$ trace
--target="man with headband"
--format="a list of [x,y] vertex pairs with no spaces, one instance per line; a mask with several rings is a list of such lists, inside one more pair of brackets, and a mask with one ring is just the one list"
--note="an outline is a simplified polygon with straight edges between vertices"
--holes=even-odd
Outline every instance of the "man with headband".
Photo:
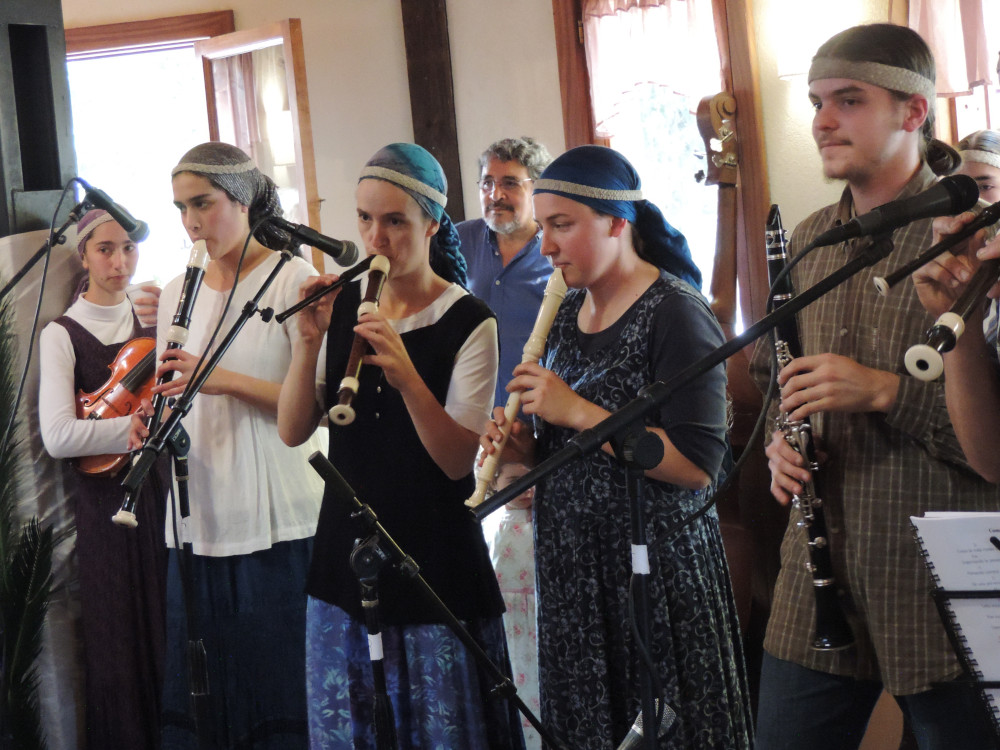
[[[765,640],[758,715],[758,748],[856,748],[883,688],[896,698],[922,749],[991,746],[973,691],[948,683],[962,674],[930,595],[932,583],[910,529],[909,516],[937,510],[983,510],[997,507],[998,491],[969,470],[948,418],[942,384],[922,382],[907,375],[902,362],[907,347],[921,340],[932,319],[922,308],[911,284],[880,298],[871,281],[916,256],[932,243],[932,221],[926,218],[893,232],[894,253],[797,314],[803,355],[779,371],[780,407],[792,420],[809,418],[825,458],[818,470],[839,602],[852,628],[855,644],[838,650],[815,650],[812,645],[816,608],[806,535],[794,510],[782,546],[782,563]],[[832,37],[816,52],[809,75],[809,96],[815,109],[813,131],[826,177],[847,182],[841,201],[809,216],[796,229],[790,247],[794,256],[820,233],[887,202],[920,193],[956,164],[953,152],[932,139],[935,69],[932,55],[921,37],[903,26],[876,24],[851,28]],[[812,475],[777,431],[767,448],[774,497],[786,505]],[[868,246],[869,238],[859,238],[811,253],[793,271],[794,288],[804,291]],[[761,383],[768,372],[769,346],[760,342],[752,366]]]

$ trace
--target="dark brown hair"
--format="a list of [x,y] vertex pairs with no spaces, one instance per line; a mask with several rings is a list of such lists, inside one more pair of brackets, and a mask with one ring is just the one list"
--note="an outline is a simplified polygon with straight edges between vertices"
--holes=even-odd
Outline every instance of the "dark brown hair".
[[[931,81],[936,81],[936,67],[932,52],[920,35],[907,27],[883,23],[856,26],[845,30],[833,36],[818,49],[814,59],[832,58],[857,62],[875,62],[912,71]],[[956,169],[960,163],[960,157],[955,149],[934,137],[935,101],[929,101],[927,117],[922,127],[923,138],[921,152],[931,169],[938,175],[948,174]],[[911,94],[890,89],[892,95],[901,101],[909,100]]]

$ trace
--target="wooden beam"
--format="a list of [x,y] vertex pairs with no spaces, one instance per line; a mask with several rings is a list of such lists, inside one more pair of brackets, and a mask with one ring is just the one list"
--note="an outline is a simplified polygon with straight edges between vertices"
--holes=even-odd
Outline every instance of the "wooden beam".
[[456,224],[465,218],[454,99],[454,91],[446,6],[445,0],[401,0],[414,140],[433,154],[442,165],[448,182],[448,214]]
[[590,92],[590,81],[582,35],[582,14],[580,0],[552,0],[557,58],[562,104],[565,144],[567,149],[582,145],[597,143]]

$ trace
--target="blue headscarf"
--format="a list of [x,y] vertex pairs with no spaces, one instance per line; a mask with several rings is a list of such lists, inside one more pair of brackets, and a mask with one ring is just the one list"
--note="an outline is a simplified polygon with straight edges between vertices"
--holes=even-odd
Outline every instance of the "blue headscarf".
[[360,175],[359,182],[364,179],[380,179],[394,184],[412,197],[428,217],[440,224],[438,231],[431,239],[430,256],[429,260],[432,270],[443,278],[467,286],[467,276],[465,260],[460,251],[460,240],[454,225],[445,210],[447,199],[447,180],[440,164],[430,153],[419,145],[408,143],[395,143],[382,148],[367,162]]
[[613,149],[601,146],[587,145],[571,149],[554,160],[534,183],[534,193],[553,193],[586,205],[601,213],[626,219],[634,226],[643,243],[643,253],[650,262],[689,283],[697,289],[701,289],[701,272],[693,262],[688,244],[684,236],[667,222],[656,205],[642,198],[641,182],[635,169],[623,155]]

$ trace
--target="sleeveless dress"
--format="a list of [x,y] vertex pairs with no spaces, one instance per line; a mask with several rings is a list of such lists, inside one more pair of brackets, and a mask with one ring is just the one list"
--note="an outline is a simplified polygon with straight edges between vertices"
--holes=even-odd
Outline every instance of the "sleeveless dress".
[[[352,425],[330,428],[330,459],[361,501],[370,505],[388,534],[420,566],[420,574],[495,663],[510,676],[501,616],[503,605],[481,528],[464,504],[474,488],[471,463],[468,475],[457,481],[449,479],[425,450],[398,390],[386,384],[378,367],[363,366]],[[423,597],[415,583],[387,564],[378,575],[378,604],[384,652],[384,667],[395,719],[399,750],[450,746],[467,750],[502,750],[524,748],[516,709],[505,700],[489,699],[491,685],[461,642],[450,632],[438,610]],[[307,590],[311,597],[307,622],[307,663],[311,748],[374,748],[372,672],[359,585],[348,561],[356,538],[364,535],[364,526],[352,517],[352,503],[328,488],[321,508]],[[478,298],[465,294],[432,323],[400,334],[415,368],[439,403],[445,404],[456,356],[468,336],[492,314]],[[336,403],[340,376],[345,372],[360,296],[360,284],[346,286],[335,302],[327,344],[327,406]]]
[[[136,502],[137,529],[121,528],[110,520],[125,499],[121,483],[127,468],[111,478],[78,474],[72,501],[75,517],[85,675],[86,747],[95,750],[106,748],[158,748],[165,645],[166,550],[163,540],[165,505],[164,463],[151,470]],[[109,379],[109,367],[126,341],[104,345],[75,320],[64,315],[55,320],[68,331],[76,357],[74,379],[79,389],[89,394]],[[133,337],[155,335],[154,329],[143,329],[136,320]]]
[[[639,664],[629,626],[630,522],[626,472],[614,457],[602,451],[569,462],[539,482],[534,505],[540,695],[543,720],[570,748],[604,750],[621,742],[639,713]],[[646,478],[642,491],[651,570],[648,576],[653,659],[666,702],[678,715],[667,739],[657,747],[730,750],[749,746],[751,717],[737,617],[715,509],[657,545],[667,529],[702,506],[709,491],[694,491]],[[576,319],[585,297],[583,290],[571,290],[560,308],[549,335],[545,364],[584,398],[614,412],[636,397],[640,388],[656,380],[656,363],[651,361],[651,331],[657,317],[667,315],[673,330],[710,330],[696,316],[712,315],[699,295],[673,277],[663,273],[609,331],[602,347],[582,347]],[[563,448],[577,432],[539,422],[538,461]],[[717,340],[705,340],[688,348],[690,359],[669,362],[669,369],[676,373],[722,341],[720,332]],[[663,417],[653,417],[647,424],[673,428]]]

